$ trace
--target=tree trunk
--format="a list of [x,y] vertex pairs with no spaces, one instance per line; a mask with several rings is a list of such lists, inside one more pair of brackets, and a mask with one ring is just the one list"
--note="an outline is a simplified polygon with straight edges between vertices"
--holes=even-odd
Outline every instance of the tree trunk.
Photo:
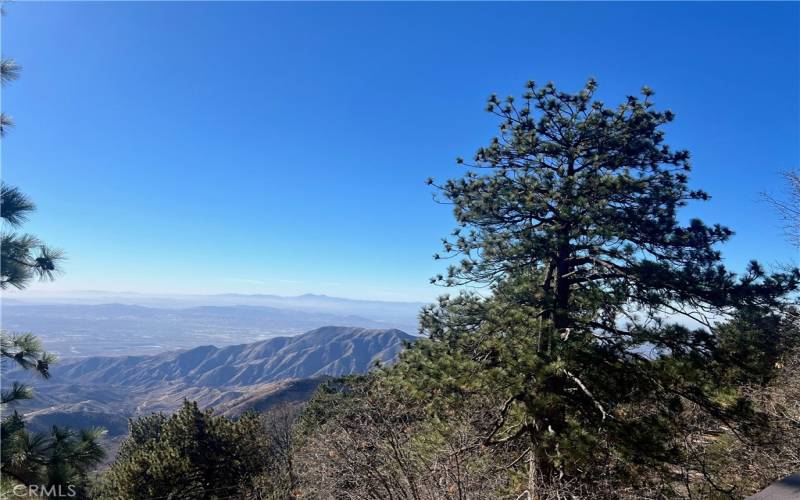
[[556,330],[559,334],[564,329],[570,327],[569,312],[570,284],[566,276],[571,270],[569,265],[570,251],[569,240],[561,243],[559,247],[556,265],[554,308],[553,324]]
[[539,484],[538,473],[538,466],[536,463],[536,458],[534,452],[530,450],[529,454],[528,465],[528,482],[527,486],[528,496],[530,500],[539,500],[538,488]]

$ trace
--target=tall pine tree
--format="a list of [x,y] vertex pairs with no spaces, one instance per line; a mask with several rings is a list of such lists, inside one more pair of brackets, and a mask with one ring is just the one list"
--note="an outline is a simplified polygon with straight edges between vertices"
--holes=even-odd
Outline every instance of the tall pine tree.
[[709,200],[705,192],[688,188],[689,153],[665,145],[663,126],[674,120],[673,112],[656,110],[649,87],[613,109],[594,99],[596,84],[592,79],[577,95],[558,91],[551,82],[540,88],[530,81],[521,99],[491,97],[486,108],[500,119],[499,135],[476,153],[472,161],[457,160],[470,168],[464,177],[439,184],[429,180],[452,206],[458,227],[444,242],[445,253],[435,257],[454,260],[447,273],[432,280],[448,286],[481,286],[490,293],[460,293],[422,311],[422,327],[432,338],[409,349],[397,371],[399,384],[419,393],[440,416],[474,393],[504,394],[494,420],[486,423],[481,439],[484,446],[514,441],[527,449],[529,493],[535,497],[549,484],[586,475],[616,461],[653,469],[682,460],[676,440],[681,434],[680,412],[689,405],[729,425],[749,415],[746,401],[726,394],[714,374],[721,362],[714,333],[718,322],[743,307],[755,314],[779,312],[798,283],[798,271],[770,274],[754,261],[741,277],[724,268],[718,246],[731,236],[731,230],[694,219],[682,225],[677,212],[689,202]]

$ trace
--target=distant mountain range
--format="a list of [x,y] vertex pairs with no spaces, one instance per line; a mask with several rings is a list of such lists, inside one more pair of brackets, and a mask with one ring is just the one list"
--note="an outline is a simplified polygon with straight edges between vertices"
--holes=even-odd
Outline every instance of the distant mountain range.
[[191,294],[153,294],[126,292],[89,291],[53,292],[39,291],[34,295],[27,293],[4,293],[4,302],[11,304],[74,304],[91,305],[117,303],[159,308],[174,309],[204,306],[234,306],[243,305],[267,307],[296,311],[306,311],[333,314],[339,316],[361,316],[377,321],[407,326],[416,324],[416,317],[424,302],[412,302],[351,299],[318,294],[305,294],[297,296],[283,296],[267,294],[244,294],[232,293],[205,295]]
[[32,428],[43,428],[53,424],[76,426],[100,425],[107,428],[112,439],[126,433],[128,417],[158,411],[173,411],[185,399],[194,400],[225,415],[238,415],[249,409],[263,410],[282,402],[305,401],[326,377],[368,372],[378,362],[387,364],[395,361],[405,344],[417,338],[397,329],[375,329],[328,326],[292,337],[278,337],[254,343],[219,347],[209,346],[145,356],[106,356],[67,360],[52,367],[49,381],[34,380],[17,371],[6,374],[5,380],[22,380],[33,383],[37,391],[35,398],[20,408]]
[[[2,306],[3,328],[8,331],[33,332],[39,336],[47,349],[63,358],[129,354],[154,354],[176,349],[186,349],[205,344],[224,345],[247,343],[279,336],[293,335],[327,325],[346,325],[370,328],[396,328],[414,332],[419,305],[362,301],[351,301],[320,296],[305,296],[290,298],[267,296],[227,296],[204,297],[217,305],[189,305],[195,302],[166,302],[174,307],[157,307],[126,303],[74,304],[55,302],[22,301],[4,298]],[[226,304],[239,301],[253,304]]]

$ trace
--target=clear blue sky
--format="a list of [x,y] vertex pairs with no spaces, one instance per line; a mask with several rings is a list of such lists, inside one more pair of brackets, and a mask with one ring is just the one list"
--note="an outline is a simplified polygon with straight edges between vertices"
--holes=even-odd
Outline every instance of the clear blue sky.
[[496,123],[483,109],[487,94],[519,94],[527,80],[550,81],[574,91],[591,75],[600,82],[600,97],[612,104],[646,84],[656,89],[656,103],[676,111],[677,121],[668,128],[668,143],[693,151],[692,185],[712,193],[711,202],[689,207],[684,214],[730,225],[737,233],[725,250],[729,266],[740,270],[752,256],[769,264],[797,260],[797,252],[784,241],[774,213],[759,200],[759,191],[780,191],[779,170],[798,167],[799,4],[696,3],[634,4],[507,3],[378,4],[184,3],[18,3],[6,4],[2,26],[2,52],[24,65],[21,79],[3,90],[3,106],[18,124],[2,145],[3,176],[32,196],[40,208],[26,228],[69,253],[65,276],[47,289],[92,289],[168,292],[321,293],[350,297],[429,300],[442,291],[426,282],[441,266],[430,258],[453,225],[449,208],[434,204],[424,179],[456,176],[455,156],[469,156],[492,137]]

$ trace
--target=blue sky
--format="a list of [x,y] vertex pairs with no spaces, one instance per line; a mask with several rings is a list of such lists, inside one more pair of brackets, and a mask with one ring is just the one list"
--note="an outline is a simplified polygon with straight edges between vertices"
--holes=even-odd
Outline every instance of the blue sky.
[[25,228],[67,251],[66,274],[56,282],[31,289],[160,292],[323,293],[345,297],[428,300],[443,291],[426,281],[442,267],[430,258],[453,225],[449,207],[434,204],[424,179],[458,176],[455,156],[469,156],[492,137],[497,123],[483,109],[487,94],[519,94],[527,80],[554,81],[559,87],[576,91],[590,75],[600,82],[600,97],[610,105],[647,84],[656,90],[656,103],[678,114],[667,132],[667,143],[693,152],[692,185],[712,193],[711,202],[690,206],[684,214],[730,225],[737,234],[724,250],[729,266],[739,270],[753,256],[768,264],[798,260],[796,251],[784,239],[773,211],[759,200],[760,191],[780,192],[779,170],[798,168],[799,4],[697,3],[636,4],[496,3],[346,3],[8,3],[2,23],[2,51],[23,65],[22,78],[3,90],[3,107],[18,123],[2,144],[3,178],[31,195],[40,208]]

